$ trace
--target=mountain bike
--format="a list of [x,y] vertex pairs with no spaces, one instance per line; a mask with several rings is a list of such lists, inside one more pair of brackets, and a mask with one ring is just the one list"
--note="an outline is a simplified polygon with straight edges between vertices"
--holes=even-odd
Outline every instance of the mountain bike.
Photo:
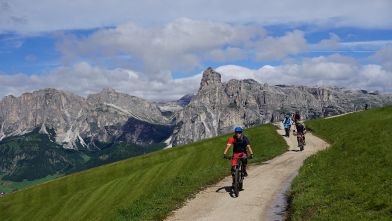
[[[233,191],[235,196],[238,197],[239,195],[239,191],[243,189],[243,182],[245,175],[244,177],[243,164],[244,163],[243,161],[247,158],[239,157],[238,156],[236,164],[232,173],[233,181]],[[231,160],[235,157],[229,157],[227,159]]]
[[297,136],[298,146],[300,147],[300,151],[303,151],[304,149],[305,143],[304,134],[297,134]]

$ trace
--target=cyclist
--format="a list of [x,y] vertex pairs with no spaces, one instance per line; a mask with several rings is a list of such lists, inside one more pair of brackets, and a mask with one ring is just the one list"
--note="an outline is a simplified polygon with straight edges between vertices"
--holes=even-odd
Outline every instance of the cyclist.
[[288,114],[283,121],[283,123],[285,131],[285,136],[288,137],[289,137],[290,133],[290,128],[293,123],[293,122],[289,114]]
[[296,126],[297,134],[297,138],[298,146],[300,146],[299,139],[301,137],[303,138],[303,142],[305,145],[305,134],[306,130],[304,125],[303,122],[299,121],[297,121]]
[[231,163],[232,164],[231,171],[233,176],[234,174],[234,169],[238,158],[242,158],[244,159],[243,164],[243,168],[244,176],[248,175],[246,170],[247,162],[247,148],[249,151],[251,160],[253,157],[253,151],[250,146],[250,143],[248,138],[242,134],[243,130],[241,127],[236,127],[235,130],[235,135],[231,137],[230,138],[227,144],[227,146],[224,152],[224,158],[227,158],[226,154],[231,146],[233,145],[233,155]]
[[299,111],[296,111],[293,117],[294,122],[296,123],[301,120],[301,117]]

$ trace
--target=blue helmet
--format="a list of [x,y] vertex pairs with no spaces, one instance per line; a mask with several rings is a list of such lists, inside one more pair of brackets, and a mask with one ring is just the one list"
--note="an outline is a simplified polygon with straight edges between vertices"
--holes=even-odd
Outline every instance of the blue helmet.
[[234,131],[236,132],[234,133],[242,133],[243,131],[244,130],[240,127],[236,127]]

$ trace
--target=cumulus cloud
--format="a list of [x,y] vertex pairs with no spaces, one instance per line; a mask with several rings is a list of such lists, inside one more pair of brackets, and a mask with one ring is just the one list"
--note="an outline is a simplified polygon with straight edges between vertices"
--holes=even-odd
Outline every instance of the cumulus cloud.
[[214,1],[206,0],[182,0],[162,1],[158,0],[138,1],[116,0],[107,1],[85,0],[79,0],[77,4],[67,0],[35,0],[33,5],[29,0],[13,0],[7,2],[14,9],[11,15],[17,18],[23,17],[29,22],[24,25],[13,25],[0,26],[0,31],[9,30],[20,32],[36,32],[72,29],[82,29],[118,25],[130,20],[142,24],[161,24],[183,16],[199,20],[210,20],[222,22],[239,22],[243,23],[254,22],[265,24],[299,24],[303,23],[327,25],[337,27],[346,26],[366,28],[392,28],[392,2],[388,0],[378,0],[374,1],[362,0],[350,0],[344,1],[336,0],[322,1],[300,0],[295,1],[287,0],[278,3],[274,0],[258,1],[260,0],[230,1],[218,0]]
[[[11,94],[18,95],[24,92],[49,87],[56,88],[72,92],[81,95],[85,95],[98,92],[103,88],[110,87],[122,92],[152,100],[174,100],[186,94],[196,92],[198,88],[201,77],[201,73],[193,76],[179,79],[170,79],[164,82],[157,80],[146,79],[142,77],[142,73],[129,69],[120,68],[110,69],[94,66],[84,62],[80,62],[70,67],[62,67],[45,74],[33,75],[20,74],[12,75],[0,75],[0,96]],[[218,72],[222,73],[222,78],[225,82],[231,79],[254,79],[262,83],[267,83],[272,85],[281,84],[316,86],[338,86],[355,89],[359,89],[378,90],[382,92],[392,92],[392,72],[386,70],[380,65],[375,64],[361,65],[351,58],[339,55],[323,56],[312,58],[306,58],[299,62],[293,63],[288,63],[276,66],[266,65],[258,69],[251,69],[244,67],[233,65],[227,65],[216,68]]]
[[128,69],[117,68],[115,69],[109,69],[93,66],[85,62],[81,62],[69,67],[61,67],[44,74],[33,75],[21,74],[8,75],[0,74],[0,97],[10,94],[17,95],[26,92],[44,88],[55,88],[75,93],[79,95],[85,96],[89,94],[98,92],[104,88],[113,88],[119,91],[147,99],[160,100],[172,100],[177,99],[185,94],[195,92],[198,87],[200,79],[200,75],[195,76],[182,79],[172,79],[164,82],[153,80],[147,80],[141,77],[141,73]]
[[318,43],[311,46],[311,49],[315,50],[328,49],[337,49],[342,46],[341,45],[339,36],[334,33],[330,33],[329,35],[329,39],[324,39],[319,42]]
[[381,63],[386,70],[388,71],[392,71],[392,43],[386,45],[377,51],[372,57],[375,60]]
[[[131,22],[112,28],[99,30],[87,37],[77,37],[73,35],[64,36],[57,46],[66,64],[77,62],[81,60],[103,65],[113,62],[116,66],[134,69],[144,73],[145,77],[163,80],[168,80],[172,71],[189,72],[195,68],[200,68],[204,61],[215,62],[226,62],[246,60],[276,60],[305,52],[310,48],[301,30],[295,30],[278,37],[266,36],[265,30],[257,25],[238,25],[223,23],[192,20],[187,18],[181,18],[162,26],[146,28]],[[315,46],[319,47],[330,48],[337,46],[339,40],[338,36],[331,34],[329,39],[322,40]]]
[[337,86],[355,89],[360,89],[377,90],[388,93],[392,93],[392,72],[384,70],[382,66],[374,64],[362,65],[355,62],[352,58],[339,55],[326,56],[328,57],[323,56],[311,58],[304,58],[301,62],[284,64],[276,66],[266,65],[258,69],[252,69],[231,65],[219,67],[218,69],[223,75],[223,79],[227,80],[232,79],[242,79],[251,78],[260,82],[274,85],[281,84],[297,85],[318,86]]
[[216,49],[212,50],[206,54],[206,59],[210,60],[219,61],[226,61],[226,62],[234,60],[243,60],[250,57],[249,56],[248,54],[244,49],[233,47],[228,47],[224,49]]
[[261,60],[274,60],[283,58],[289,55],[293,55],[298,54],[307,50],[308,46],[303,32],[299,30],[295,30],[291,32],[287,32],[284,36],[278,37],[274,37],[270,36],[262,40],[256,44],[257,51],[256,54],[256,59]]
[[133,68],[139,70],[137,66],[141,64],[140,70],[150,77],[168,79],[169,75],[165,75],[161,72],[168,73],[173,70],[190,69],[200,66],[201,62],[207,59],[210,61],[234,60],[244,58],[245,54],[242,50],[248,45],[252,44],[252,39],[263,37],[265,32],[263,28],[255,25],[232,25],[224,23],[191,20],[186,18],[180,18],[161,27],[155,27],[145,28],[130,22],[114,28],[104,29],[100,30],[85,38],[78,38],[74,36],[65,36],[62,41],[58,44],[58,48],[67,63],[74,61],[85,60],[92,60],[95,62],[102,62],[101,58],[105,59],[109,57],[115,60],[122,60],[134,65]]
[[26,20],[22,15],[21,17],[20,12],[16,11],[12,6],[10,2],[6,0],[0,0],[0,33],[10,31],[14,31],[16,27],[20,27],[21,26],[26,25]]

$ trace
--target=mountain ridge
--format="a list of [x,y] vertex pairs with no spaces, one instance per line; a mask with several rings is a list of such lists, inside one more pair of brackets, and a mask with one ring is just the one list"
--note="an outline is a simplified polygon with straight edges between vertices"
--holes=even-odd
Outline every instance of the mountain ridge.
[[[352,90],[334,87],[316,87],[262,84],[253,79],[233,79],[223,82],[221,74],[209,67],[203,72],[198,93],[185,95],[177,101],[163,102],[153,102],[108,88],[84,97],[67,92],[51,88],[25,93],[18,97],[10,95],[0,100],[0,148],[15,148],[19,151],[11,151],[0,165],[0,173],[15,177],[19,180],[23,180],[23,170],[13,175],[9,165],[27,165],[24,160],[39,157],[37,152],[33,152],[29,149],[40,147],[35,144],[56,148],[61,147],[66,150],[80,152],[75,154],[76,158],[87,155],[94,156],[92,161],[79,160],[75,163],[70,162],[72,158],[60,151],[54,152],[53,159],[70,159],[62,164],[52,164],[48,161],[44,161],[48,167],[54,167],[47,173],[66,171],[63,165],[70,165],[74,168],[83,168],[83,164],[94,166],[106,161],[100,161],[107,158],[114,160],[136,155],[166,147],[173,147],[231,132],[236,125],[246,128],[280,120],[285,114],[299,111],[304,119],[311,119],[360,110],[367,104],[371,107],[377,107],[392,103],[392,96],[364,90]],[[39,142],[27,142],[30,137],[40,137],[32,132],[42,135],[46,135],[48,139],[41,137]],[[2,139],[12,138],[17,141],[19,136],[21,141],[6,144]]]
[[176,125],[170,143],[174,146],[184,144],[230,132],[235,126],[250,127],[255,125],[277,121],[282,119],[282,115],[299,111],[304,119],[310,119],[329,116],[360,110],[367,104],[371,107],[379,107],[388,104],[392,104],[392,96],[360,90],[352,90],[343,88],[329,87],[317,87],[281,85],[276,86],[260,83],[253,79],[245,79],[241,80],[233,79],[223,83],[221,74],[211,68],[207,68],[203,73],[202,79],[198,91],[187,106],[176,114]]
[[[118,93],[112,89],[103,89],[101,92],[89,95],[85,98],[68,92],[51,88],[47,88],[34,91],[30,93],[24,93],[17,97],[10,95],[4,97],[0,102],[0,136],[2,140],[6,137],[24,134],[38,128],[54,128],[57,134],[56,138],[56,142],[62,145],[66,148],[75,149],[77,145],[75,142],[79,139],[82,146],[86,146],[83,139],[90,138],[103,142],[111,141],[113,136],[120,135],[122,126],[127,122],[130,117],[152,125],[171,125],[171,121],[168,117],[163,115],[156,104],[137,97],[122,93]],[[109,135],[104,127],[109,126],[118,126],[116,134]]]

